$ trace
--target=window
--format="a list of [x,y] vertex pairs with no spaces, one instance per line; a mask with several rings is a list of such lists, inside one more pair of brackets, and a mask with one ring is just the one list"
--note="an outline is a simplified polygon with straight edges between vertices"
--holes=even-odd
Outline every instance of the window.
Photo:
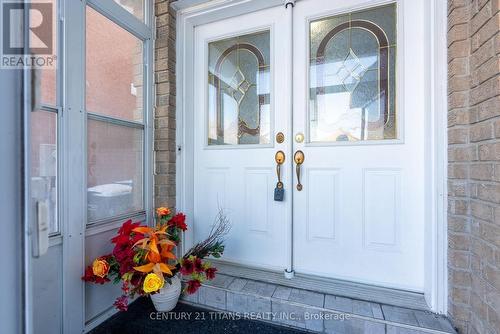
[[143,162],[143,129],[119,125],[107,121],[95,120],[90,118],[87,125],[88,129],[88,177],[88,220],[93,221],[142,210],[143,206],[143,185],[142,178],[143,172],[142,168]]
[[101,220],[144,211],[144,111],[143,88],[144,79],[143,42],[139,39],[92,8],[87,7],[86,18],[86,108],[88,117],[87,128],[87,181],[88,219],[90,223]]
[[144,21],[144,12],[145,14],[144,7],[144,0],[114,0],[115,2],[121,6],[130,13],[142,21]]
[[269,31],[245,35],[216,42],[209,43],[209,62],[208,85],[209,89],[208,122],[208,145],[241,144],[269,144],[271,136],[270,131],[271,110],[270,105],[270,35]]
[[311,22],[310,27],[310,109],[309,113],[310,141],[315,142],[380,140],[397,138],[397,123],[395,98],[396,92],[396,4],[327,18]]
[[124,120],[141,122],[143,118],[143,45],[142,41],[88,6],[87,10],[86,67],[86,111]]

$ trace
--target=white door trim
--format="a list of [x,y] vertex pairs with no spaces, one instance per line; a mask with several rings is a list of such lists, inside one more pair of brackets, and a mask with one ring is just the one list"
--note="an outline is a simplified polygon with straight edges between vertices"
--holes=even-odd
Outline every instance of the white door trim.
[[427,188],[427,208],[426,213],[428,217],[425,234],[426,238],[425,272],[425,289],[424,294],[427,302],[433,311],[447,314],[448,287],[447,268],[447,247],[448,243],[447,234],[447,166],[448,162],[447,155],[447,75],[448,71],[447,58],[447,1],[430,0],[426,2],[427,20],[426,25],[427,29],[426,33],[430,41],[427,52],[428,69],[427,73],[430,84],[427,88],[429,97],[427,101],[429,113],[426,120],[426,124],[429,128],[429,139],[426,145],[428,162],[426,173],[429,184]]
[[[427,184],[425,241],[425,299],[434,312],[447,313],[447,223],[446,214],[447,138],[446,134],[447,122],[447,45],[446,41],[447,11],[446,3],[438,0],[419,0],[426,2],[425,26],[428,27],[426,33],[429,41],[426,60],[428,70],[426,75],[430,84],[427,88],[428,97],[426,103],[428,107],[425,121],[427,133],[426,150],[426,176]],[[284,4],[284,0],[178,0],[171,5],[177,10],[176,68],[177,74],[176,134],[177,150],[176,177],[176,209],[183,211],[189,216],[193,216],[194,193],[193,142],[193,119],[194,109],[189,87],[193,86],[194,45],[194,28],[199,25],[242,14]],[[193,237],[192,230],[184,236],[184,245],[192,245]],[[374,5],[380,2],[373,0]]]

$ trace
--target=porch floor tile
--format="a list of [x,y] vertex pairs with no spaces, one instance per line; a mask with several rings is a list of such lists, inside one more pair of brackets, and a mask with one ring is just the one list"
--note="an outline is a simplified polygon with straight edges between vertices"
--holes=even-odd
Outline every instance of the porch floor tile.
[[189,296],[181,296],[183,302],[196,306],[211,307],[216,310],[225,311],[229,314],[254,312],[259,313],[271,313],[273,318],[261,320],[274,324],[308,330],[309,332],[342,334],[371,333],[375,334],[422,333],[446,334],[457,333],[445,316],[435,314],[427,310],[417,309],[353,298],[293,287],[224,274],[218,279],[225,284],[214,282],[209,282],[201,288],[197,294]]
[[[195,307],[180,303],[177,306],[171,313],[157,313],[154,308],[149,298],[140,298],[130,305],[128,311],[118,313],[90,332],[90,334],[156,334],[181,333],[185,334],[230,333],[240,334],[257,333],[282,334],[300,334],[307,333],[300,330],[278,326],[273,324],[246,319],[234,320],[223,319],[220,315],[223,313],[214,313],[205,309]],[[190,315],[190,319],[178,319],[183,315]],[[174,317],[174,319],[167,319],[166,316]]]

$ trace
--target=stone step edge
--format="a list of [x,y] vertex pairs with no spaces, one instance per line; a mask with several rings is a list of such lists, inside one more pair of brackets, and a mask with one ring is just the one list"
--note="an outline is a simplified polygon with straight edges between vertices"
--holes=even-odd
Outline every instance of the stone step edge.
[[[269,270],[260,268],[245,266],[239,264],[227,262],[219,259],[213,259],[212,262],[218,269],[218,273],[228,276],[241,278],[270,284],[279,285],[291,288],[299,289],[358,300],[411,309],[425,311],[430,311],[422,293],[420,301],[415,300],[417,293],[403,290],[372,285],[331,278],[322,277],[300,273],[295,274],[294,280],[285,279],[282,271]],[[412,303],[408,303],[408,298],[413,299]],[[367,287],[374,290],[367,292]],[[390,301],[385,298],[390,294]],[[349,293],[344,292],[345,288],[349,290]],[[372,294],[378,295],[377,297],[369,296]],[[301,281],[301,284],[291,283]],[[324,288],[325,283],[330,288]],[[333,290],[332,285],[336,287]]]
[[[254,297],[256,297],[274,302],[300,307],[312,309],[318,311],[339,314],[349,315],[349,317],[367,321],[375,322],[407,329],[415,330],[428,333],[439,334],[451,334],[450,332],[434,329],[423,327],[419,327],[414,325],[402,323],[360,315],[354,313],[335,310],[287,300],[271,297],[262,296],[250,293],[216,286],[212,285],[202,284],[202,287],[213,289]],[[204,304],[196,303],[182,299],[183,295],[181,295],[180,302],[190,305],[226,313],[230,313],[230,310],[224,310]],[[262,320],[256,320],[261,321],[277,324],[277,322]],[[290,325],[286,325],[286,327],[301,328]],[[278,323],[281,326],[286,324]]]

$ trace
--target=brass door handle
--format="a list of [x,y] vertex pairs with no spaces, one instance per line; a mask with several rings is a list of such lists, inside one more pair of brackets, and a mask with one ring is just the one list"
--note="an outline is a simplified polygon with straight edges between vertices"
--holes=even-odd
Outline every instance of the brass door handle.
[[304,153],[300,150],[298,150],[294,155],[294,160],[296,164],[297,184],[296,188],[299,192],[300,191],[303,189],[303,185],[301,184],[300,177],[301,166],[303,163],[305,159]]
[[277,164],[276,168],[277,174],[278,179],[277,188],[283,188],[283,184],[281,180],[281,165],[284,163],[285,159],[285,154],[284,152],[280,150],[281,151],[276,152],[275,156],[275,160]]

